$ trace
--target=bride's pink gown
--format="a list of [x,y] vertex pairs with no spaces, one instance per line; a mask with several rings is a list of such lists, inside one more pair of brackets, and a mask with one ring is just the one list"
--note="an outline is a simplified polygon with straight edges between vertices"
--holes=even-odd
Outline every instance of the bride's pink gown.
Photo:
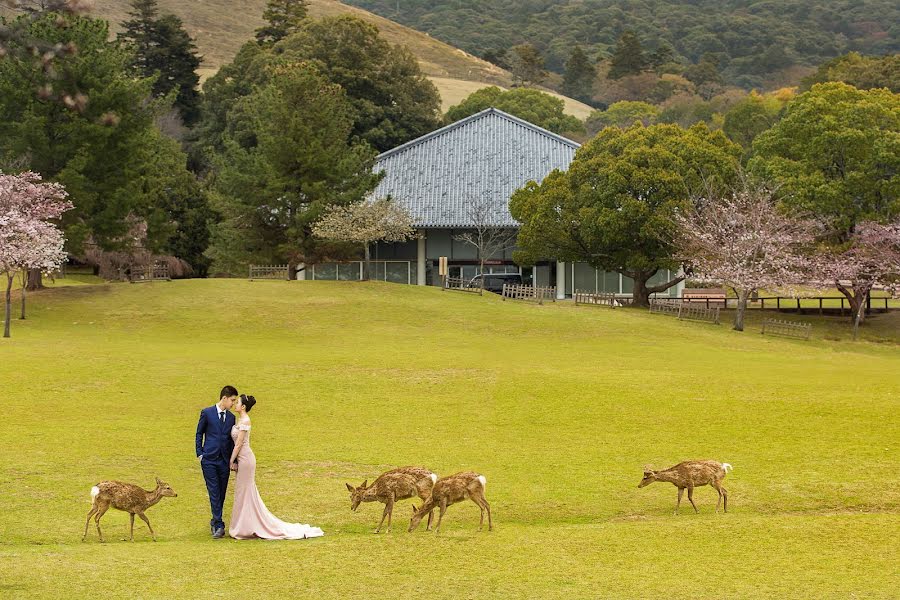
[[303,539],[322,536],[324,532],[319,528],[304,524],[287,523],[274,516],[265,506],[258,492],[255,480],[256,458],[249,444],[250,425],[242,423],[233,426],[231,433],[233,440],[237,443],[238,433],[242,430],[246,432],[243,444],[239,451],[234,500],[229,529],[230,537],[237,539],[250,539],[255,538],[279,540],[294,539]]

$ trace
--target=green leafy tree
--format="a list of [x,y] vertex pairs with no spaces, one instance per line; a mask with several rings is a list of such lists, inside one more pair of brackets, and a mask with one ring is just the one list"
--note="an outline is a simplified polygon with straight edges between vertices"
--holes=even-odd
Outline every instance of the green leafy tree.
[[618,272],[633,280],[633,295],[637,305],[647,305],[650,294],[661,292],[678,283],[683,276],[654,286],[647,282],[662,269],[678,269],[673,244],[676,232],[675,215],[690,206],[692,196],[702,190],[722,188],[735,180],[739,166],[740,147],[730,141],[720,132],[712,132],[702,123],[688,129],[672,125],[636,126],[626,130],[613,127],[606,128],[579,150],[567,173],[555,171],[539,185],[533,182],[515,193],[510,204],[511,215],[521,224],[515,260],[523,265],[552,258],[567,261],[584,261],[597,268]]
[[298,33],[286,39],[274,48],[274,52],[282,54],[282,60],[302,60],[312,62],[328,80],[342,86],[354,110],[353,136],[366,141],[379,151],[385,151],[433,130],[440,125],[440,97],[436,88],[423,74],[416,59],[406,47],[390,44],[380,36],[375,26],[355,17],[343,16],[318,20],[306,20]]
[[596,69],[580,46],[576,45],[565,66],[565,72],[563,80],[563,93],[570,97],[586,102],[591,100],[594,81],[596,77]]
[[174,105],[186,125],[193,125],[199,117],[200,96],[198,91],[199,79],[197,69],[201,62],[196,46],[179,18],[170,14],[159,17],[157,0],[134,0],[130,19],[122,24],[125,31],[119,36],[133,46],[134,52],[133,64],[142,77],[154,78],[153,92],[156,97],[163,97],[175,90]]
[[655,51],[648,56],[648,60],[649,66],[658,74],[679,73],[683,70],[678,62],[678,57],[673,47],[668,42],[662,41]]
[[250,260],[288,262],[293,276],[298,261],[313,263],[340,250],[313,237],[312,226],[328,205],[344,205],[362,200],[376,185],[381,176],[372,172],[374,153],[367,144],[352,141],[354,110],[341,87],[330,82],[307,62],[272,67],[269,82],[241,100],[228,117],[240,119],[242,128],[251,128],[253,136],[242,136],[240,141],[229,135],[224,140],[225,151],[216,161],[213,203],[222,220],[212,228],[212,240],[207,254],[213,260],[215,269],[238,273]]
[[534,45],[526,43],[514,46],[507,52],[506,61],[517,85],[527,86],[538,85],[546,79],[547,75],[543,58],[538,50]]
[[451,107],[446,114],[445,121],[451,123],[492,107],[498,109],[555,133],[581,133],[585,130],[582,122],[573,116],[564,114],[564,103],[561,99],[535,89],[520,88],[504,91],[497,87],[494,86],[475,91],[460,104]]
[[839,243],[849,239],[857,224],[863,221],[885,221],[900,213],[900,96],[884,89],[860,90],[843,83],[827,83],[815,85],[788,105],[781,120],[754,140],[750,166],[752,170],[781,185],[786,193],[784,202],[790,208],[816,216],[831,223]]
[[[713,53],[706,53],[697,64],[690,66],[685,70],[684,75],[688,80],[695,84],[700,92],[707,100],[720,91],[724,81],[719,71],[719,60]],[[702,93],[701,87],[706,90],[706,93]]]
[[626,31],[620,36],[610,61],[610,67],[607,77],[614,80],[627,76],[640,74],[649,67],[650,63],[645,55],[640,41],[635,33],[631,31]]
[[763,96],[754,91],[728,109],[724,116],[723,131],[733,141],[740,144],[748,153],[754,140],[759,134],[768,129],[775,123],[784,104],[773,98]]
[[589,135],[594,135],[605,127],[611,127],[627,128],[637,123],[647,126],[655,123],[660,111],[658,107],[646,102],[636,101],[620,101],[611,105],[605,110],[594,111],[587,120],[586,125]]
[[[158,107],[149,101],[153,80],[133,77],[130,72],[133,55],[118,44],[108,40],[108,23],[97,19],[49,14],[29,23],[28,36],[54,44],[77,44],[78,52],[58,61],[56,68],[58,76],[73,83],[84,94],[71,100],[77,111],[59,103],[43,101],[33,90],[55,85],[40,67],[27,60],[0,59],[0,157],[5,160],[23,162],[22,168],[41,173],[46,179],[63,183],[75,207],[63,219],[69,249],[77,251],[88,238],[102,247],[113,247],[127,230],[126,217],[139,213],[147,205],[140,189],[140,169],[146,135],[151,131]],[[58,27],[59,18],[66,19],[67,27]]]
[[304,0],[268,0],[266,8],[263,14],[263,18],[267,23],[256,31],[256,39],[259,44],[273,44],[298,31],[308,12],[308,2]]
[[801,86],[802,91],[808,91],[814,84],[836,81],[845,82],[859,89],[887,88],[896,93],[900,93],[900,54],[893,54],[880,57],[864,56],[856,52],[851,53],[838,57],[821,65],[816,72],[803,80]]

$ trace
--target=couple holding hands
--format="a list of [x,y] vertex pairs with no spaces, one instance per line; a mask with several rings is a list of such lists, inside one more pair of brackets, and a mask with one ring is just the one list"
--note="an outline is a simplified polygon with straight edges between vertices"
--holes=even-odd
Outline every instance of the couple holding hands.
[[287,523],[279,519],[268,510],[260,497],[255,481],[256,459],[249,443],[251,424],[249,413],[256,404],[255,397],[241,394],[232,386],[225,386],[221,391],[219,400],[216,404],[201,411],[196,433],[196,451],[208,491],[212,514],[210,525],[213,538],[219,539],[225,537],[225,525],[222,514],[230,473],[236,471],[233,508],[228,533],[233,539],[303,539],[322,536],[324,532],[319,528],[304,524]]

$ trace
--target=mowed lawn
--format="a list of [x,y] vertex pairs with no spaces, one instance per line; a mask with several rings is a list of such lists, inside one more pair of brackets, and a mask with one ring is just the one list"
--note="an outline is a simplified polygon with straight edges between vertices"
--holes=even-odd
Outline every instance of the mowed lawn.
[[[859,343],[833,340],[836,324],[807,342],[771,338],[629,310],[551,304],[543,307],[427,288],[371,283],[200,280],[136,285],[89,285],[54,289],[30,296],[30,320],[13,322],[13,339],[0,341],[0,391],[3,401],[0,482],[0,598],[347,597],[436,598],[897,598],[900,529],[900,346],[896,337],[878,337],[877,327],[896,324],[897,313],[872,319]],[[212,404],[224,383],[257,396],[251,440],[259,462],[257,480],[268,507],[285,519],[322,526],[327,537],[293,542],[210,540],[206,492],[193,448],[198,410]],[[496,530],[477,533],[478,509],[470,502],[449,508],[441,535],[406,531],[411,501],[397,505],[392,534],[372,535],[383,506],[368,503],[352,514],[344,484],[371,480],[384,469],[407,464],[426,465],[442,475],[469,469],[485,474]],[[147,511],[160,540],[154,544],[139,520],[134,543],[124,542],[129,517],[112,509],[102,520],[108,543],[100,545],[94,530],[81,542],[91,485],[107,478],[151,486],[158,475],[179,493]],[[716,515],[714,490],[697,488],[698,516],[685,501],[680,516],[672,516],[677,490],[666,482],[636,489],[645,463],[662,468],[693,457],[729,461],[730,512]]]

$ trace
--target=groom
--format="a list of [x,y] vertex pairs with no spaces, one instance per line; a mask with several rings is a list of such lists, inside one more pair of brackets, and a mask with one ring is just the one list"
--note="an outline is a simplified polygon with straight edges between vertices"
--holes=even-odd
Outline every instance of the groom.
[[213,517],[210,522],[213,538],[219,539],[225,536],[225,526],[222,515],[230,471],[229,460],[235,444],[231,437],[231,431],[236,419],[230,411],[238,396],[237,390],[231,385],[222,388],[219,400],[216,405],[201,410],[196,435],[196,451],[207,487]]

